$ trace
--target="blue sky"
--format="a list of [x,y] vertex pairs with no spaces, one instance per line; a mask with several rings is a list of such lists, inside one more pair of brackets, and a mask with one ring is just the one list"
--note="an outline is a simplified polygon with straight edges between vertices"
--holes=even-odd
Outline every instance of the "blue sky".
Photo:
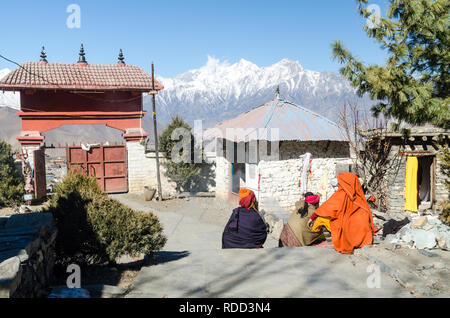
[[[156,73],[165,77],[170,77],[204,65],[208,55],[233,63],[243,58],[261,66],[267,66],[286,58],[299,61],[304,68],[319,71],[338,71],[340,65],[332,60],[330,44],[336,39],[340,39],[357,56],[369,63],[382,63],[386,55],[374,41],[366,36],[363,30],[365,20],[358,14],[355,0],[279,0],[275,1],[255,0],[173,0],[146,1],[128,0],[53,0],[30,0],[10,1],[2,0],[0,15],[0,29],[1,35],[0,54],[20,62],[39,60],[40,48],[45,45],[49,62],[73,63],[77,61],[80,43],[84,43],[87,61],[91,63],[116,63],[119,49],[123,48],[126,63],[137,65],[150,73],[150,62],[155,61]],[[81,28],[67,28],[66,21],[70,14],[65,11],[70,4],[78,4],[81,10]],[[371,0],[370,3],[379,5],[384,16],[387,9],[387,0]],[[0,59],[0,68],[16,68],[12,64]]]

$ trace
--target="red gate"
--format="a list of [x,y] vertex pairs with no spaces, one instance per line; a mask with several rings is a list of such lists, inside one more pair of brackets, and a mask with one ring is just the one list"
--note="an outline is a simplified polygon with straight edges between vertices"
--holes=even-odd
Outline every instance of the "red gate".
[[45,156],[45,149],[40,149],[33,152],[34,164],[34,183],[35,199],[39,200],[45,197],[47,193],[46,188],[46,179]]
[[99,145],[95,146],[90,146],[90,150],[86,151],[79,146],[66,147],[67,159],[67,166],[68,170],[81,172],[87,175],[96,177],[100,187],[104,191],[108,193],[119,193],[128,192],[127,171],[127,154],[125,145]]

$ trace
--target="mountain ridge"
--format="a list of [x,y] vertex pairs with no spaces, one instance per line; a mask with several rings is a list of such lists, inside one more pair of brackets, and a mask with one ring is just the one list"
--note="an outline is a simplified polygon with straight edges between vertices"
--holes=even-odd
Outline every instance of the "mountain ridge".
[[[156,97],[156,103],[158,122],[158,132],[171,121],[172,116],[181,115],[191,126],[195,120],[202,120],[203,128],[208,128],[266,103],[275,98],[275,91],[279,86],[281,98],[288,101],[309,109],[337,123],[339,122],[339,109],[343,107],[346,102],[356,102],[363,108],[367,110],[375,102],[366,97],[359,98],[354,87],[337,73],[324,71],[320,72],[306,69],[297,61],[285,59],[268,66],[261,67],[245,59],[240,60],[234,64],[208,56],[206,64],[200,68],[189,70],[172,78],[156,77],[165,87]],[[143,101],[144,109],[150,112],[143,118],[143,128],[153,134],[152,109],[151,95],[145,95]],[[4,92],[0,97],[0,106],[7,106],[13,109],[18,109],[20,104],[20,97],[18,93]],[[91,136],[101,140],[105,131],[101,129],[90,129]],[[3,113],[3,121],[8,122],[7,117],[17,117],[13,111]],[[9,127],[14,123],[20,123],[17,119],[10,119],[10,124],[3,126],[3,132],[4,138],[8,135],[5,131],[5,127]],[[74,134],[72,139],[79,140],[76,130],[70,129],[62,135]],[[8,73],[10,69],[1,69],[0,74],[0,79]],[[17,127],[10,134],[14,134],[14,138],[6,138],[15,141],[15,136],[21,127]],[[110,137],[115,134],[106,133]],[[84,135],[80,130],[79,134]],[[56,137],[55,142],[59,142]]]
[[[197,119],[203,120],[207,126],[211,126],[272,100],[275,96],[275,90],[280,87],[281,98],[310,109],[334,121],[338,121],[337,110],[344,106],[345,102],[352,101],[358,102],[364,109],[368,109],[374,102],[366,96],[361,98],[357,96],[356,89],[351,86],[349,82],[336,73],[324,71],[320,72],[304,69],[298,61],[284,59],[270,66],[260,67],[245,59],[233,64],[208,56],[208,60],[205,65],[197,69],[190,70],[173,78],[156,77],[166,88],[157,95],[157,105],[160,109],[160,120],[164,122],[170,122],[171,116],[180,115],[190,124]],[[151,107],[151,101],[149,97],[144,97],[144,108],[149,111]]]

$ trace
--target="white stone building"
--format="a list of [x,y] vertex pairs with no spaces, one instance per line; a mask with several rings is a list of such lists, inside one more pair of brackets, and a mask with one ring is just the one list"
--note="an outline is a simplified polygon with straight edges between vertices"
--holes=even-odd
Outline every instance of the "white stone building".
[[[322,203],[334,193],[330,182],[341,172],[353,170],[349,144],[346,140],[344,131],[335,123],[305,108],[278,98],[207,130],[204,134],[204,140],[215,140],[216,154],[216,196],[238,205],[238,192],[241,187],[249,188],[254,191],[259,202],[260,210],[274,214],[285,214],[293,211],[296,202],[308,191],[320,194]],[[303,159],[309,153],[310,157]]]

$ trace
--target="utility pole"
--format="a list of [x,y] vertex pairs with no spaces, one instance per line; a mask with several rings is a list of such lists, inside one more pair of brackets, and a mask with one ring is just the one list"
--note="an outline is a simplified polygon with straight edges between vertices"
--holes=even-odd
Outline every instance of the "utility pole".
[[159,150],[158,147],[157,122],[156,119],[156,105],[155,107],[156,101],[155,102],[156,97],[156,93],[154,79],[154,64],[152,61],[152,87],[153,93],[152,91],[153,112],[153,117],[154,137],[156,162],[156,166],[158,189],[158,200],[162,202],[162,191],[160,175]]

